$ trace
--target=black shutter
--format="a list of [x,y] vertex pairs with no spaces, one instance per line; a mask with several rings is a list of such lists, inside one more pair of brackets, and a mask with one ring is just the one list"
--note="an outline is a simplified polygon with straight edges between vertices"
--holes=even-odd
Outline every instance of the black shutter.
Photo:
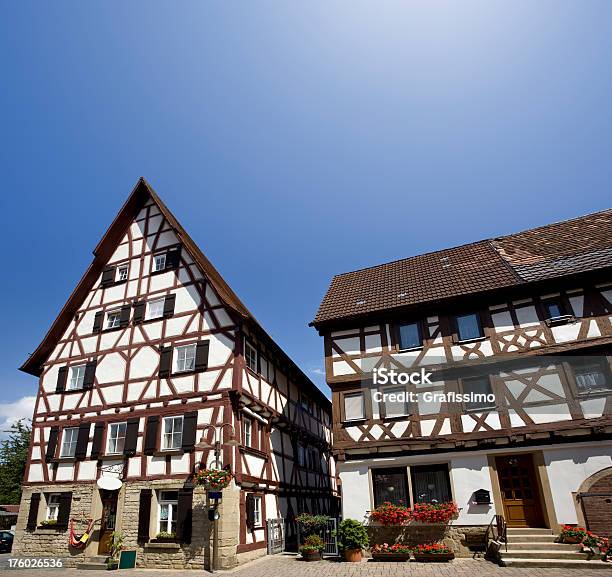
[[72,497],[72,492],[62,492],[60,495],[58,511],[57,522],[56,527],[67,528],[69,523]]
[[97,459],[101,451],[104,429],[104,422],[99,422],[95,424],[94,431],[92,446],[91,455],[91,459]]
[[181,248],[177,247],[169,250],[166,255],[166,269],[176,269],[179,267],[180,261]]
[[102,286],[107,286],[114,283],[115,275],[115,267],[109,266],[104,269],[102,274],[101,283]]
[[134,324],[142,322],[144,320],[146,303],[145,301],[135,303],[133,320]]
[[156,452],[157,444],[157,435],[159,420],[159,416],[151,416],[147,418],[146,427],[146,432],[144,450],[144,455],[151,455]]
[[195,371],[204,371],[207,369],[208,365],[209,347],[210,343],[209,339],[204,341],[199,341],[196,346]]
[[55,455],[56,448],[58,439],[59,427],[52,427],[50,431],[49,441],[48,441],[46,449],[45,461],[48,462],[52,461]]
[[93,387],[96,367],[98,361],[94,360],[87,363],[86,365],[83,384],[83,389],[90,389]]
[[58,377],[56,387],[56,393],[60,393],[64,391],[66,385],[68,373],[68,366],[64,366],[59,368]]
[[176,537],[180,543],[191,544],[192,514],[193,489],[180,489],[178,492]]
[[187,452],[193,452],[196,438],[197,419],[198,415],[197,410],[185,414],[183,422],[182,445],[182,449]]
[[41,497],[41,493],[34,493],[31,495],[30,504],[26,528],[29,530],[33,530],[36,529],[38,516],[39,505]]
[[254,496],[250,494],[246,496],[246,524],[249,529],[252,529],[254,526]]
[[93,328],[92,332],[97,333],[95,332],[99,332],[102,330],[102,326],[104,314],[101,310],[100,312],[95,313]]
[[172,347],[161,347],[160,359],[159,378],[167,378],[170,374],[171,363],[172,355]]
[[126,327],[129,325],[131,310],[131,305],[125,305],[121,307],[120,318],[120,327]]
[[75,458],[78,460],[84,460],[86,457],[87,450],[89,439],[90,427],[90,423],[82,423],[79,427],[75,452]]
[[133,456],[136,451],[137,440],[138,436],[139,418],[132,418],[127,421],[126,438],[125,437],[124,451],[124,455],[129,456]]
[[140,493],[139,504],[138,531],[138,542],[147,542],[149,539],[149,530],[151,506],[152,490],[148,489],[142,489]]
[[171,317],[174,313],[175,304],[176,296],[175,294],[170,294],[165,297],[164,303],[163,314],[164,318]]

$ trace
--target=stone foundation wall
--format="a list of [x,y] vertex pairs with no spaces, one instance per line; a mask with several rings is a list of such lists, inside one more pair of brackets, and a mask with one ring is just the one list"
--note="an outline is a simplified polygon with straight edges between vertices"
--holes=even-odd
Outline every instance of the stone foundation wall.
[[370,543],[372,545],[385,542],[389,544],[400,543],[412,546],[425,543],[441,542],[452,550],[456,557],[471,557],[473,554],[467,546],[466,539],[466,534],[480,535],[484,536],[487,527],[480,526],[436,525],[417,523],[402,527],[388,527],[376,525],[367,526]]

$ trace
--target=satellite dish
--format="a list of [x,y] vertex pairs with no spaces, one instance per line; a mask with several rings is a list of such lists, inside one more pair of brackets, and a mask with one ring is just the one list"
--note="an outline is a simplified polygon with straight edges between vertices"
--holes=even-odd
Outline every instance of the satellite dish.
[[97,481],[98,487],[102,489],[111,491],[120,489],[122,485],[122,481],[119,478],[106,475],[102,475]]

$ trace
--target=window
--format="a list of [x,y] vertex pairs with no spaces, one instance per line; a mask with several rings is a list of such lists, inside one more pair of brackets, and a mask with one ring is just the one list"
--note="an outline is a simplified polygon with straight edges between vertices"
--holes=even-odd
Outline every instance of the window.
[[59,509],[60,501],[60,493],[52,493],[47,496],[47,501],[46,520],[53,520],[57,521]]
[[62,457],[74,457],[76,449],[77,440],[78,432],[78,428],[68,428],[63,431],[62,443],[60,455]]
[[554,299],[548,299],[543,302],[544,307],[547,319],[556,319],[565,316],[569,313],[560,298]]
[[262,498],[255,496],[253,499],[253,526],[258,527],[262,525]]
[[71,374],[70,379],[68,383],[67,390],[75,390],[83,388],[86,366],[87,365],[79,365],[71,367]]
[[298,447],[298,465],[304,467],[306,466],[306,450],[304,446],[300,443],[299,443],[297,449]]
[[420,328],[418,323],[412,323],[408,324],[399,325],[399,346],[400,350],[404,350],[422,347],[422,338]]
[[119,454],[123,453],[125,442],[127,423],[123,422],[124,423],[114,423],[110,424],[109,429],[107,448],[107,454]]
[[163,532],[175,534],[177,526],[178,496],[178,491],[161,491],[159,495],[158,512],[158,532]]
[[246,363],[248,368],[254,372],[257,372],[257,350],[247,341],[245,341],[245,357]]
[[146,310],[145,319],[147,320],[159,318],[163,316],[165,298],[160,298],[147,302],[146,306]]
[[581,360],[572,362],[572,367],[577,391],[579,395],[585,395],[602,392],[610,392],[612,389],[612,380],[605,360],[585,358]]
[[408,415],[408,404],[399,396],[400,394],[405,395],[406,392],[404,388],[400,387],[385,389],[384,394],[388,395],[384,402],[384,411],[385,417],[396,417]]
[[119,282],[127,280],[128,276],[128,266],[126,265],[122,265],[117,268],[116,275],[116,281]]
[[162,445],[162,449],[165,450],[180,449],[182,445],[183,417],[179,416],[177,417],[170,417],[164,418],[164,423]]
[[252,420],[245,417],[244,422],[244,445],[248,447],[252,447]]
[[195,369],[196,344],[189,344],[191,345],[177,346],[175,350],[175,372],[180,372],[191,371]]
[[450,481],[447,464],[435,465],[411,467],[413,498],[415,503],[439,503],[451,501]]
[[[463,393],[467,394],[472,393],[475,395],[493,395],[489,377],[487,376],[478,376],[480,377],[467,378],[462,380],[463,389]],[[496,405],[494,400],[488,400],[483,398],[479,400],[466,401],[465,406],[466,410],[474,410],[495,409]]]
[[359,392],[360,393],[350,393],[344,395],[344,420],[347,421],[365,419],[365,401],[363,393]]
[[397,505],[409,506],[408,493],[407,472],[406,468],[389,468],[387,469],[372,470],[372,475],[374,502],[375,508],[387,502]]
[[121,313],[120,311],[112,311],[107,314],[106,328],[109,329],[120,327]]
[[474,313],[456,317],[457,331],[458,340],[461,341],[470,340],[480,338],[483,336],[482,329],[478,315]]
[[154,256],[153,268],[153,272],[157,272],[160,271],[165,270],[166,264],[166,253],[162,253]]

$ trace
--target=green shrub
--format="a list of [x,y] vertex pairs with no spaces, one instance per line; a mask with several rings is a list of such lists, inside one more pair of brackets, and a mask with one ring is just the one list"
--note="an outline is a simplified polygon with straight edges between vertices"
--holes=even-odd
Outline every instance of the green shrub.
[[300,549],[300,553],[309,553],[320,552],[324,550],[325,544],[323,540],[318,535],[314,534],[308,536],[305,540],[303,545]]
[[360,549],[368,547],[369,543],[368,535],[366,529],[363,524],[358,521],[351,519],[345,519],[340,524],[337,533],[339,547],[343,550]]

